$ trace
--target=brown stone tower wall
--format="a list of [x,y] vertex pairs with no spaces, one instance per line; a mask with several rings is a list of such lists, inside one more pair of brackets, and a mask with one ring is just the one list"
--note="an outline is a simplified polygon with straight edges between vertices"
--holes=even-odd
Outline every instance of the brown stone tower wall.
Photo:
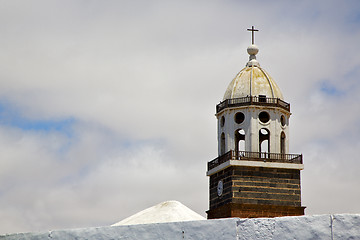
[[[257,167],[248,167],[232,166],[210,176],[210,209],[208,212],[208,218],[229,217],[274,217],[281,216],[304,215],[304,207],[301,207],[300,172],[300,170],[292,169],[267,168]],[[224,185],[223,195],[217,196],[217,185],[219,180],[223,180]]]

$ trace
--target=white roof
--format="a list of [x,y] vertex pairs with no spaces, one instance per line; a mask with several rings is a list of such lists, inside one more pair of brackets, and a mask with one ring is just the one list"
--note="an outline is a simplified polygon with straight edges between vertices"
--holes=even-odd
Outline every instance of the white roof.
[[166,201],[144,210],[139,212],[112,225],[112,226],[127,225],[144,224],[153,223],[176,222],[189,221],[202,220],[206,219],[204,217],[193,211],[181,203],[177,201]]

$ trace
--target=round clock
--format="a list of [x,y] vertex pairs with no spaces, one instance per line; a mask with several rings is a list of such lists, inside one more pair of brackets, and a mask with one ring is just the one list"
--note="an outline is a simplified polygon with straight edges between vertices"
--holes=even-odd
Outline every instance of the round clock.
[[223,183],[221,180],[218,182],[217,191],[218,196],[221,196],[223,192]]

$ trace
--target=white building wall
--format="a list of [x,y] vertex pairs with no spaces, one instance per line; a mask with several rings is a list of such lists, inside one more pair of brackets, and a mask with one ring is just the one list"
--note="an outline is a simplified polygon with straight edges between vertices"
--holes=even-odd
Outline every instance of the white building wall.
[[109,240],[128,239],[126,240],[180,239],[197,240],[220,239],[224,240],[253,239],[284,240],[282,239],[360,239],[360,214],[338,214],[334,215],[299,216],[293,217],[263,218],[242,219],[238,218],[233,218],[210,220],[205,220],[184,222],[164,223],[106,227],[89,228],[68,230],[47,231],[38,233],[24,233],[4,235],[0,235],[0,239],[9,240],[21,239],[42,240],[46,239],[59,240],[68,239]]

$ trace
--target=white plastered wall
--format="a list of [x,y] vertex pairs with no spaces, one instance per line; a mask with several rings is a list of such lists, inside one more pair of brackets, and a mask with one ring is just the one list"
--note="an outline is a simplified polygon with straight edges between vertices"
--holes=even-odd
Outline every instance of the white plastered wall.
[[[216,115],[218,120],[218,152],[221,156],[221,134],[225,133],[225,149],[224,153],[235,149],[235,131],[242,128],[245,132],[245,151],[254,152],[259,152],[259,132],[262,127],[270,131],[270,153],[280,153],[281,143],[280,141],[281,137],[281,132],[285,132],[285,153],[289,153],[289,121],[290,113],[287,112],[279,108],[273,107],[252,106],[250,107],[242,107],[225,109]],[[266,123],[262,123],[258,118],[260,112],[265,111],[270,115],[270,120]],[[237,112],[241,112],[246,116],[243,122],[239,124],[235,122],[234,117]],[[285,124],[283,127],[280,120],[282,115],[285,117]],[[221,119],[223,115],[225,119],[225,124],[221,127]]]

